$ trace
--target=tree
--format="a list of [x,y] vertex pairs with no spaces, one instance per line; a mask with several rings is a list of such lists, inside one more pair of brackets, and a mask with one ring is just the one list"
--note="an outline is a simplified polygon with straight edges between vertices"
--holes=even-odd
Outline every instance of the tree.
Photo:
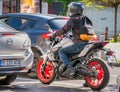
[[114,39],[116,43],[117,39],[117,16],[118,8],[120,5],[120,0],[80,0],[82,1],[89,5],[91,5],[95,4],[99,6],[108,7],[113,7],[115,10],[114,25]]

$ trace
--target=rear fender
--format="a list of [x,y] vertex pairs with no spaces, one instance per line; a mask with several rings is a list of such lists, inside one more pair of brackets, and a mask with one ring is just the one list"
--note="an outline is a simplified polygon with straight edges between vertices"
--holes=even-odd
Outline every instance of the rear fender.
[[82,57],[86,55],[93,46],[93,44],[88,44],[90,45],[86,45],[83,50],[82,50],[78,56],[78,57]]

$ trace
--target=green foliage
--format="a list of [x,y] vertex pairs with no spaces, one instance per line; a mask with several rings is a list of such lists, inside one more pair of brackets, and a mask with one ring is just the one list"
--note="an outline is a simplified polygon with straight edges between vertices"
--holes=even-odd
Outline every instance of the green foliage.
[[42,1],[50,3],[56,1],[54,0],[44,0]]
[[117,41],[120,42],[120,33],[117,37]]
[[112,43],[114,43],[114,41],[115,43],[114,38],[110,38],[109,42]]
[[97,5],[107,7],[115,7],[120,5],[120,0],[80,0],[84,2],[85,2],[88,6],[96,4]]
[[63,10],[65,12],[61,12],[61,15],[66,15],[67,9],[68,4],[71,2],[77,2],[81,0],[42,0],[49,3],[56,2],[56,1],[59,2],[63,2],[64,5]]
[[118,58],[117,63],[120,63],[120,59],[119,60]]

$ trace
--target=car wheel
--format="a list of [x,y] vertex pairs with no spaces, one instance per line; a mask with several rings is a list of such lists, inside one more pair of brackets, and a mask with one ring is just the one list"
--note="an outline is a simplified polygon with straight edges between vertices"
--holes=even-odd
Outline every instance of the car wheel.
[[17,75],[7,75],[9,76],[5,76],[1,79],[0,80],[0,85],[8,85],[13,82],[14,82],[17,77]]
[[42,54],[37,51],[33,51],[34,55],[34,61],[31,69],[30,70],[29,74],[28,72],[28,77],[36,79],[37,77],[36,71],[36,67],[41,55]]

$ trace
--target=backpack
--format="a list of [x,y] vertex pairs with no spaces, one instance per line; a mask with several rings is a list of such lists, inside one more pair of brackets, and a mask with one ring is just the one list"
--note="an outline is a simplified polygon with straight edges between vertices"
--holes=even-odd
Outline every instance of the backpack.
[[80,21],[80,25],[79,26],[81,30],[80,37],[80,39],[84,41],[88,41],[94,38],[95,36],[95,35],[92,23],[88,17],[85,16],[84,15]]

